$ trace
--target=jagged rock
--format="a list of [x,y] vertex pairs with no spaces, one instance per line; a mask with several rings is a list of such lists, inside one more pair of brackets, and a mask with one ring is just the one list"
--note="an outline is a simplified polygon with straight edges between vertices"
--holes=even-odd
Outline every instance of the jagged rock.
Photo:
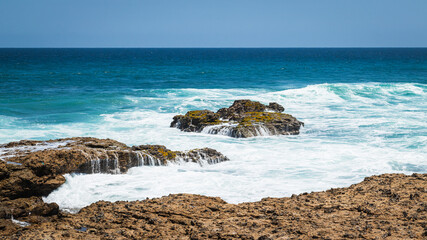
[[208,110],[189,111],[184,115],[175,115],[170,127],[176,127],[181,130],[187,132],[203,132],[213,134],[227,135],[232,137],[243,138],[264,135],[294,135],[299,134],[300,127],[305,124],[299,121],[291,115],[282,113],[284,111],[284,107],[277,103],[269,103],[269,105],[265,105],[255,101],[247,100],[237,100],[228,108],[221,108],[215,113]]
[[215,150],[207,148],[187,151],[172,151],[163,146],[153,145],[145,145],[130,147],[122,143],[109,139],[85,138],[70,138],[46,141],[31,141],[27,140],[0,145],[0,218],[14,216],[22,216],[31,212],[35,215],[45,216],[59,211],[57,205],[50,205],[42,204],[41,197],[49,194],[65,182],[63,174],[76,172],[81,173],[124,173],[131,167],[146,165],[166,165],[170,162],[193,162],[201,164],[215,164],[229,159]]
[[[266,198],[256,202],[237,204],[229,204],[219,198],[188,194],[172,194],[168,196],[140,201],[120,201],[113,203],[105,201],[100,201],[82,209],[78,214],[62,214],[60,218],[42,222],[23,228],[16,229],[13,235],[13,226],[5,226],[5,234],[11,238],[30,239],[194,239],[342,239],[350,238],[365,239],[426,239],[427,203],[427,174],[415,174],[411,176],[400,174],[385,174],[367,178],[362,182],[346,188],[338,188],[322,192],[306,193],[283,198]],[[0,220],[0,236],[2,224]]]
[[58,214],[59,208],[56,203],[46,203],[39,197],[33,196],[28,198],[19,198],[11,200],[3,200],[0,206],[0,218],[10,218],[13,216],[16,218],[29,216],[29,212],[34,215],[45,216],[50,216]]
[[249,100],[236,100],[229,108],[225,108],[219,109],[217,113],[219,114],[221,118],[228,119],[232,119],[239,116],[241,114],[249,112],[263,112],[266,110],[267,106],[258,102]]
[[285,108],[284,110],[284,107],[277,103],[273,102],[271,102],[267,107],[267,109],[270,109],[271,111],[280,112],[284,112]]
[[209,148],[195,149],[187,151],[172,151],[168,149],[162,145],[140,145],[132,147],[133,151],[141,150],[148,153],[148,154],[156,159],[161,159],[159,165],[164,165],[168,163],[166,162],[177,161],[191,162],[198,163],[205,162],[209,164],[214,164],[229,160],[219,152],[213,149]]
[[220,120],[219,121],[220,115],[208,110],[202,110],[200,111],[189,111],[184,115],[180,115],[174,116],[173,121],[171,124],[171,127],[176,127],[184,131],[191,132],[200,132],[205,127],[220,124],[225,122]]

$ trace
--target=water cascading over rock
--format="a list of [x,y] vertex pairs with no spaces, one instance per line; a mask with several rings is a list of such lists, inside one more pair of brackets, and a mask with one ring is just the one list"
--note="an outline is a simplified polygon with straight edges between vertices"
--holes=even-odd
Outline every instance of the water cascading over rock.
[[243,138],[259,136],[282,135],[295,135],[299,134],[300,127],[305,124],[291,115],[283,113],[284,107],[277,103],[269,103],[269,105],[265,105],[255,101],[247,100],[237,100],[228,108],[219,109],[216,113],[209,110],[202,110],[190,111],[183,115],[175,115],[170,126],[175,127],[186,132],[200,132],[210,134],[216,134],[239,138]]
[[44,203],[41,197],[46,196],[66,182],[62,174],[71,173],[103,173],[114,174],[125,173],[129,168],[137,166],[162,166],[170,163],[193,162],[202,165],[228,161],[228,158],[217,151],[209,148],[195,149],[187,151],[172,151],[161,145],[143,145],[130,147],[114,140],[108,139],[86,138],[73,138],[44,141],[30,141],[26,140],[0,145],[0,218],[6,218],[26,216],[30,214],[48,216],[57,213],[59,209],[56,203]]

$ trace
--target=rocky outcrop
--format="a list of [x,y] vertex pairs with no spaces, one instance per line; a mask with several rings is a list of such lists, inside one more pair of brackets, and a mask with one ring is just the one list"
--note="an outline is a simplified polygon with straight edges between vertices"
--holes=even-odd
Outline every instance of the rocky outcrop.
[[258,202],[236,204],[229,204],[219,198],[185,194],[176,194],[165,197],[140,201],[121,201],[113,203],[101,201],[84,208],[77,214],[61,214],[57,218],[26,227],[18,227],[0,223],[0,229],[6,229],[2,233],[12,239],[141,239],[313,239],[317,238],[326,239],[384,239],[425,239],[427,235],[427,174],[415,174],[411,176],[400,174],[386,174],[367,178],[362,182],[346,188],[333,189],[323,192],[305,193],[287,198],[266,198]]
[[237,100],[228,108],[219,109],[216,113],[208,110],[189,111],[184,115],[178,115],[174,116],[171,126],[187,132],[202,132],[212,134],[219,134],[239,138],[244,138],[257,136],[274,135],[294,135],[299,134],[300,127],[305,123],[299,121],[294,117],[288,114],[283,113],[284,107],[277,103],[272,103],[265,105],[255,101],[247,100]]
[[28,140],[0,145],[0,218],[6,218],[28,216],[30,212],[34,215],[48,216],[56,214],[58,210],[57,204],[46,204],[41,200],[41,196],[46,196],[65,182],[64,173],[108,173],[113,174],[124,173],[131,167],[147,165],[155,166],[166,165],[172,162],[194,162],[200,164],[212,164],[229,160],[225,156],[213,149],[206,148],[187,151],[172,151],[163,146],[157,145],[145,145],[130,147],[122,143],[109,139],[85,138],[70,138],[46,141],[28,141]]

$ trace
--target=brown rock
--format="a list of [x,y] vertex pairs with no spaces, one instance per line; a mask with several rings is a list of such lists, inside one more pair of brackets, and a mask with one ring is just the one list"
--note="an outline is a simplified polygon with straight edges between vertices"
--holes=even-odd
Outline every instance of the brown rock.
[[[221,118],[228,119],[234,118],[236,116],[234,115],[239,115],[244,113],[253,112],[264,112],[267,108],[267,106],[260,103],[256,101],[246,100],[237,100],[228,108],[223,108],[217,111]],[[276,103],[276,104],[280,106],[280,105]]]
[[243,138],[264,135],[294,135],[299,134],[300,127],[304,124],[291,115],[282,113],[284,111],[284,107],[277,103],[269,103],[269,105],[264,105],[258,102],[249,100],[237,100],[228,108],[219,109],[216,113],[208,110],[190,111],[183,115],[178,115],[174,116],[171,126],[187,132],[204,132],[212,134],[218,134],[227,135],[232,137]]
[[267,105],[267,109],[272,111],[279,112],[283,112],[285,110],[284,107],[279,104],[274,102],[270,102],[268,106]]
[[137,147],[129,147],[122,143],[109,139],[83,138],[70,138],[46,141],[31,141],[27,140],[0,145],[1,150],[0,161],[0,218],[25,217],[30,215],[49,216],[58,214],[58,204],[46,204],[40,198],[49,194],[65,182],[63,174],[75,172],[88,173],[125,173],[130,167],[146,165],[165,165],[171,162],[179,161],[194,162],[201,164],[215,164],[229,159],[214,149],[196,149],[183,152],[170,150],[163,146],[151,145],[144,145]]
[[[187,194],[175,194],[165,197],[132,202],[122,201],[113,203],[100,201],[82,209],[78,214],[64,214],[61,218],[32,225],[11,236],[11,238],[32,239],[60,239],[65,237],[75,239],[243,239],[334,239],[355,238],[378,239],[386,238],[395,239],[425,239],[427,216],[427,174],[419,174],[411,176],[400,174],[386,174],[367,178],[362,182],[346,188],[341,188],[284,198],[265,198],[258,202],[236,204],[229,204],[218,198]],[[9,225],[7,233],[13,232]]]

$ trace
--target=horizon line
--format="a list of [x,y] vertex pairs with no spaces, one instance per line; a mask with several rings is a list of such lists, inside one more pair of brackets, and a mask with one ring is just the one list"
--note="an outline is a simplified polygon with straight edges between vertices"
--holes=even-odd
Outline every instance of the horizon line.
[[351,49],[349,48],[356,49],[376,49],[397,48],[395,49],[401,48],[412,49],[427,48],[427,46],[370,46],[358,47],[354,46],[338,47],[173,47],[175,46],[169,47],[1,47],[0,45],[0,49]]

